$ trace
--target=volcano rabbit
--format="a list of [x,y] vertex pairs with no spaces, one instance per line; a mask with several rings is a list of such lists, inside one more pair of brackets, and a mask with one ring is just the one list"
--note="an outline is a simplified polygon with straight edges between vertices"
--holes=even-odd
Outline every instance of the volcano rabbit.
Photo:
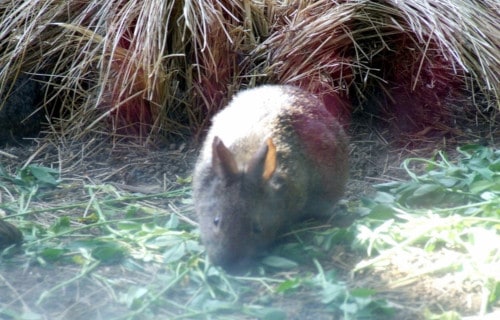
[[242,267],[251,258],[260,253],[293,223],[308,217],[319,216],[327,217],[331,214],[334,203],[342,196],[348,175],[348,140],[342,128],[320,100],[313,95],[296,87],[281,85],[267,85],[241,92],[235,96],[228,106],[215,116],[195,168],[193,178],[193,194],[202,240],[211,262],[229,269]]

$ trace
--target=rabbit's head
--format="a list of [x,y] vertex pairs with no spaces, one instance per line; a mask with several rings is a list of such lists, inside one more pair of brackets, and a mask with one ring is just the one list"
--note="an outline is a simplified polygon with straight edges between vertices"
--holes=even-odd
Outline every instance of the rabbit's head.
[[212,159],[205,177],[195,189],[197,201],[196,208],[198,213],[202,240],[206,248],[208,255],[213,263],[227,267],[236,267],[240,264],[246,263],[248,259],[255,256],[275,238],[277,230],[284,218],[283,213],[284,202],[277,198],[280,192],[280,185],[272,178],[277,166],[276,148],[271,139],[266,140],[255,153],[247,164],[238,165],[233,154],[218,137],[214,137],[212,145]]

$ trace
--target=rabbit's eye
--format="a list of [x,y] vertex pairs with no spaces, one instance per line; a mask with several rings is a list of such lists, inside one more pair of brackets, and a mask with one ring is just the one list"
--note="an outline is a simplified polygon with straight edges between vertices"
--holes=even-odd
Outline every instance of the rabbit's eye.
[[218,226],[220,221],[220,217],[219,216],[215,216],[213,220],[214,226]]

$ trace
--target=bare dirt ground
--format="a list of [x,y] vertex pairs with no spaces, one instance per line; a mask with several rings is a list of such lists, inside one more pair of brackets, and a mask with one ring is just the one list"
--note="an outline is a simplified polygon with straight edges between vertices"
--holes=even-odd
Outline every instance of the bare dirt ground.
[[[64,195],[54,193],[54,197],[64,196],[68,204],[81,198],[81,182],[110,183],[126,191],[139,190],[144,193],[173,189],[179,186],[179,177],[186,178],[190,176],[198,152],[193,144],[177,142],[158,150],[127,146],[115,146],[105,143],[98,145],[96,150],[85,150],[84,145],[73,147],[73,152],[58,153],[58,148],[52,145],[39,152],[37,143],[16,147],[4,148],[0,157],[3,168],[12,172],[21,166],[34,154],[37,163],[62,169],[64,179],[74,179],[78,186],[64,191]],[[407,157],[431,157],[438,150],[447,150],[452,156],[457,145],[471,142],[490,145],[496,148],[500,147],[500,130],[497,124],[483,121],[477,124],[467,121],[452,130],[426,130],[410,135],[402,135],[385,125],[374,125],[368,120],[354,122],[349,130],[351,138],[351,170],[346,199],[356,200],[360,195],[369,196],[373,191],[372,184],[398,179],[407,179],[399,164]],[[27,318],[31,312],[54,319],[114,318],[126,310],[125,305],[109,302],[106,286],[96,287],[94,281],[85,276],[61,290],[56,299],[52,298],[40,305],[36,301],[45,290],[79,275],[79,268],[56,264],[43,267],[25,264],[20,256],[1,262],[0,271],[0,308],[14,308],[25,311]],[[397,319],[415,319],[417,314],[424,308],[437,312],[441,310],[456,310],[466,316],[478,308],[477,291],[473,283],[461,283],[444,273],[438,278],[423,275],[418,281],[409,284],[397,283],[396,279],[404,278],[407,272],[401,263],[389,263],[385,268],[359,273],[352,279],[349,274],[354,265],[365,257],[357,256],[345,248],[339,247],[338,254],[331,262],[348,283],[354,287],[370,287],[378,291],[381,298],[387,298],[397,306]],[[320,311],[314,301],[289,301],[284,298],[278,304],[289,309],[291,318],[302,319],[332,319],[329,315]],[[122,286],[143,282],[153,281],[148,272],[159,273],[157,269],[132,271],[123,269],[118,265],[101,266],[107,274],[121,275]],[[406,261],[407,266],[454,258],[445,256],[408,256],[399,258]],[[33,219],[53,219],[53,216],[37,216]],[[190,218],[196,220],[193,213]]]

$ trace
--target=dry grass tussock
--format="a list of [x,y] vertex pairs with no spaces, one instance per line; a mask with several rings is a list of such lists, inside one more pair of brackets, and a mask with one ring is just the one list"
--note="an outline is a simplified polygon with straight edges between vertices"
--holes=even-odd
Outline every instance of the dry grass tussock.
[[189,0],[179,1],[145,0],[85,1],[24,0],[0,2],[0,92],[9,92],[14,79],[25,72],[45,83],[45,106],[49,112],[49,129],[63,145],[95,135],[111,135],[115,140],[132,135],[146,143],[165,132],[171,134],[199,133],[214,113],[224,105],[233,93],[242,88],[263,83],[292,83],[321,94],[329,107],[341,117],[347,117],[365,101],[375,101],[397,114],[406,114],[398,109],[430,107],[437,110],[449,98],[461,97],[463,92],[481,92],[490,100],[485,107],[498,106],[500,91],[500,51],[498,46],[500,7],[497,1],[487,0],[479,2],[463,0],[387,1],[275,1]]

